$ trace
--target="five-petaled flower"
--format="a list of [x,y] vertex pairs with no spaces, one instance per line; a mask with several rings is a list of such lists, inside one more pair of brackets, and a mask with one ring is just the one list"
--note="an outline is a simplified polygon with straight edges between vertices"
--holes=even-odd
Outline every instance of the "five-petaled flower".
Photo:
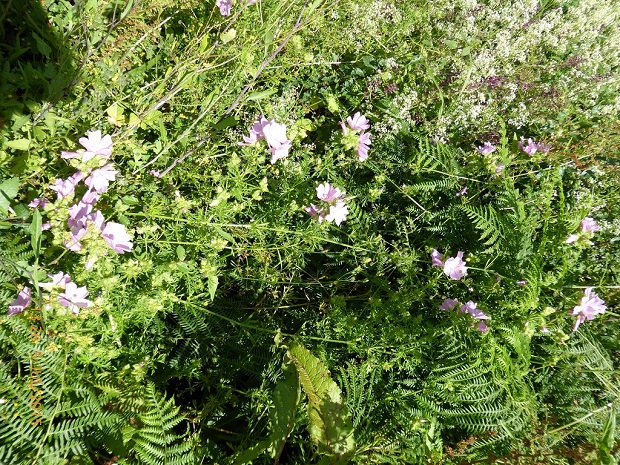
[[[371,144],[371,134],[364,131],[370,127],[368,119],[358,111],[353,116],[349,116],[346,120],[348,127],[341,120],[340,124],[342,129],[344,145],[346,149],[355,149],[357,153],[359,161],[365,161],[368,157],[368,151]],[[349,130],[351,130],[353,134],[349,135]],[[354,136],[359,133],[357,137]]]
[[243,145],[247,146],[252,145],[261,140],[265,139],[272,155],[271,162],[273,165],[277,160],[287,157],[291,145],[291,141],[287,139],[286,132],[286,125],[278,123],[273,120],[267,120],[263,115],[257,121],[253,123],[248,136],[243,136],[244,142],[239,142],[239,145]]
[[87,162],[96,156],[100,156],[104,159],[108,159],[112,153],[112,140],[110,135],[106,135],[102,137],[100,130],[87,132],[87,137],[83,137],[79,139],[79,142],[85,149],[80,149],[76,152],[61,152],[61,157],[67,159],[81,157],[82,162]]
[[29,287],[24,287],[18,294],[17,298],[9,304],[8,309],[8,316],[12,316],[22,312],[30,305],[31,301],[31,292]]
[[339,226],[346,218],[348,214],[348,207],[345,202],[344,197],[344,193],[339,189],[334,187],[328,183],[323,183],[316,188],[317,198],[323,202],[325,206],[319,206],[312,204],[308,207],[304,207],[304,210],[313,217],[318,219],[319,224],[323,221],[332,222]]
[[64,292],[58,295],[58,302],[62,305],[69,308],[76,316],[79,312],[79,308],[87,308],[91,306],[92,302],[85,298],[89,293],[85,286],[79,288],[74,282],[68,282],[65,287]]
[[585,320],[592,320],[596,315],[605,313],[607,307],[604,302],[597,294],[593,292],[594,287],[586,287],[582,298],[579,305],[575,306],[571,314],[573,316],[577,316],[573,329],[575,332]]
[[432,265],[443,267],[444,273],[452,279],[455,280],[459,280],[467,275],[466,261],[462,260],[463,254],[462,250],[458,252],[456,257],[449,258],[444,262],[441,254],[434,248],[431,254]]
[[497,150],[496,146],[495,146],[489,142],[485,142],[483,146],[480,146],[476,148],[477,151],[483,155],[487,155],[492,153],[496,151]]

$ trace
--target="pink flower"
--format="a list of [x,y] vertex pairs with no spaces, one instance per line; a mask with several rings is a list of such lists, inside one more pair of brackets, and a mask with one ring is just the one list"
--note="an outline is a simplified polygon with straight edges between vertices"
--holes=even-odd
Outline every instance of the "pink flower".
[[81,156],[83,162],[87,162],[96,156],[99,156],[105,159],[109,158],[112,153],[112,141],[110,135],[101,136],[101,131],[97,130],[98,131],[91,131],[87,132],[87,137],[83,137],[79,139],[79,142],[86,150],[81,149],[76,152],[61,152],[61,158],[75,158]]
[[124,225],[113,222],[108,222],[102,230],[102,236],[113,250],[120,254],[122,254],[132,249],[132,245],[131,238],[127,232]]
[[444,265],[443,261],[442,260],[442,255],[435,249],[433,249],[431,255],[432,265],[435,266],[443,267]]
[[324,183],[319,185],[316,189],[317,194],[317,198],[324,201],[328,203],[332,203],[342,199],[343,194],[339,188],[335,188],[328,183]]
[[581,222],[580,224],[581,228],[581,232],[590,232],[599,231],[600,227],[597,222],[593,218],[589,217],[585,217]]
[[29,207],[36,208],[40,208],[38,207],[44,208],[48,201],[47,199],[43,197],[38,197],[40,198],[36,198],[28,204]]
[[569,244],[572,243],[576,242],[579,238],[580,237],[576,234],[570,234],[566,240],[565,243]]
[[[323,213],[323,209],[320,208],[313,204],[312,203],[310,207],[304,207],[304,209],[308,214],[314,218],[319,218],[319,216],[323,217],[324,219],[325,214]],[[318,220],[322,222],[322,219]]]
[[58,300],[60,304],[70,309],[76,316],[79,312],[79,308],[89,308],[93,303],[85,298],[89,293],[85,286],[79,288],[74,282],[67,282],[64,292],[58,295]]
[[93,170],[88,178],[86,178],[85,183],[88,187],[98,193],[106,192],[110,181],[114,181],[117,173],[118,175],[118,171],[113,169],[113,164],[108,164],[100,168]]
[[462,196],[467,194],[467,187],[463,187],[460,191],[456,193],[456,196]]
[[220,8],[220,13],[224,16],[229,16],[231,12],[232,4],[232,0],[216,0],[215,5]]
[[51,229],[51,227],[52,227],[50,222],[44,222],[46,223],[42,223],[41,228],[42,231],[45,231]]
[[476,150],[483,155],[487,155],[496,151],[497,150],[496,146],[495,146],[489,142],[485,142],[483,146],[477,147]]
[[287,139],[286,132],[286,126],[275,122],[275,120],[268,120],[262,115],[259,120],[255,122],[250,130],[249,136],[243,136],[244,141],[238,144],[246,146],[252,145],[261,140],[265,139],[272,154],[271,163],[274,164],[277,160],[287,157],[291,145],[291,141]]
[[584,292],[584,295],[581,300],[579,305],[575,306],[571,314],[573,316],[577,316],[573,330],[575,332],[585,320],[592,320],[596,315],[605,313],[607,307],[604,302],[597,294],[593,292],[593,287],[587,287]]
[[77,183],[81,180],[83,176],[81,172],[77,172],[70,177],[65,180],[57,180],[55,184],[49,188],[56,191],[59,199],[63,199],[73,194]]
[[[330,222],[334,222],[338,226],[345,220],[348,214],[348,208],[344,201],[339,201],[334,205],[330,206],[329,213],[324,217],[325,221]],[[321,221],[320,217],[318,221]]]
[[352,117],[350,116],[346,118],[347,123],[352,130],[358,131],[362,131],[370,128],[368,119],[363,115],[359,112],[356,112]]
[[468,301],[467,303],[462,305],[460,309],[461,313],[469,313],[474,319],[481,320],[486,320],[490,318],[481,310],[477,308],[477,303],[472,301]]
[[454,308],[458,305],[458,299],[454,299],[446,298],[439,307],[442,310],[450,310]]
[[94,205],[81,202],[68,208],[69,214],[69,218],[67,219],[67,223],[70,228],[81,227],[85,225],[88,216],[92,211]]
[[530,138],[528,138],[527,143],[528,144],[524,144],[523,141],[519,141],[518,145],[520,149],[529,155],[533,155],[537,152],[538,148],[537,144]]
[[47,291],[51,291],[55,287],[62,288],[60,289],[65,289],[66,285],[72,281],[71,277],[67,274],[61,271],[53,275],[48,275],[52,280],[52,282],[46,283],[40,283],[39,286]]
[[357,148],[357,152],[359,161],[365,161],[368,157],[368,151],[371,144],[371,134],[362,132],[359,137],[359,144]]
[[459,280],[463,277],[467,275],[467,270],[466,263],[463,259],[462,261],[463,253],[461,250],[457,253],[457,257],[447,259],[444,264],[444,273],[452,279],[455,280]]
[[478,323],[476,326],[478,330],[484,334],[484,333],[488,332],[488,327],[485,323],[485,322],[481,320]]
[[30,305],[31,301],[31,292],[29,287],[24,287],[18,294],[17,298],[9,304],[8,309],[8,316],[12,316],[22,312]]
[[159,171],[154,169],[150,171],[150,173],[151,175],[157,178],[161,178],[161,175]]

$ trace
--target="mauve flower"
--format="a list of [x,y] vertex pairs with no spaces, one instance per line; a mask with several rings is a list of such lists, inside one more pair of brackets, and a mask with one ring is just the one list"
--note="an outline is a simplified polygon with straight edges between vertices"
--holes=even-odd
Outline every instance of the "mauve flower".
[[98,193],[106,192],[110,181],[114,181],[117,173],[118,175],[118,171],[113,169],[113,164],[108,164],[100,168],[93,170],[88,178],[86,178],[85,183],[90,189]]
[[78,203],[68,208],[69,214],[69,218],[67,219],[67,223],[70,228],[81,227],[85,226],[88,215],[90,215],[93,209],[93,205],[82,202]]
[[52,227],[50,222],[44,222],[46,223],[42,223],[41,228],[42,231],[45,231],[51,229],[51,227]]
[[159,171],[154,169],[150,171],[150,173],[151,175],[157,178],[161,178],[161,175]]
[[500,163],[496,166],[495,173],[497,174],[501,173],[504,169],[505,168],[505,164],[504,163]]
[[61,158],[74,158],[81,156],[83,162],[87,162],[96,156],[100,156],[105,159],[109,158],[112,153],[112,141],[110,135],[101,136],[101,131],[97,130],[98,131],[90,131],[86,133],[87,137],[83,137],[79,139],[79,143],[86,149],[85,151],[81,149],[77,152],[61,152]]
[[317,198],[324,201],[328,203],[332,203],[342,199],[343,194],[341,190],[332,186],[328,183],[324,183],[319,185],[316,189],[317,194]]
[[520,280],[516,281],[516,283],[518,286],[523,286],[527,285],[528,281],[526,280]]
[[48,201],[47,199],[43,197],[38,197],[40,198],[36,198],[28,204],[29,207],[36,208],[40,208],[38,207],[44,208]]
[[433,249],[431,253],[432,266],[437,266],[442,267],[445,265],[444,264],[442,260],[442,255],[435,249]]
[[576,331],[585,320],[592,320],[596,315],[605,313],[607,307],[604,302],[597,294],[593,292],[593,287],[587,287],[584,292],[584,295],[581,300],[579,305],[575,306],[571,314],[578,317],[572,331]]
[[284,143],[270,147],[272,155],[270,162],[272,165],[278,160],[287,157],[290,149],[291,145],[290,141],[283,142]]
[[304,207],[304,209],[308,214],[314,218],[318,218],[320,216],[324,217],[325,215],[322,209],[313,204],[312,203],[310,207]]
[[579,238],[580,237],[576,234],[570,234],[566,240],[565,243],[569,244],[572,243],[576,242]]
[[529,155],[534,155],[538,150],[538,145],[530,138],[528,138],[526,146],[523,142],[524,141],[519,141],[518,145],[520,149]]
[[61,271],[52,275],[47,275],[53,280],[48,283],[40,283],[38,286],[50,292],[54,287],[62,288],[60,289],[65,289],[66,285],[72,281],[71,277],[67,274]]
[[477,308],[477,303],[472,301],[468,301],[467,303],[462,305],[460,309],[461,313],[469,313],[474,319],[481,320],[486,320],[490,318],[481,310]]
[[585,217],[580,224],[582,233],[583,232],[590,232],[599,231],[600,227],[597,222],[593,218],[589,217]]
[[85,298],[89,293],[85,286],[79,288],[73,281],[66,284],[64,292],[58,295],[58,300],[60,304],[70,309],[76,316],[79,312],[79,308],[89,308],[93,303]]
[[220,8],[220,13],[224,16],[229,16],[231,12],[232,4],[232,0],[216,0],[215,5]]
[[132,249],[132,244],[130,235],[126,231],[125,226],[121,224],[113,222],[108,222],[102,230],[102,236],[113,250],[120,254],[122,254]]
[[350,116],[346,118],[347,123],[352,130],[358,131],[362,131],[369,128],[370,126],[367,118],[359,112],[356,112],[352,117]]
[[453,257],[446,260],[444,264],[444,273],[454,280],[459,280],[463,277],[467,275],[467,271],[466,262],[462,260],[463,252],[459,251],[456,257]]
[[64,180],[57,180],[55,184],[49,188],[56,191],[59,199],[63,199],[73,194],[77,183],[81,180],[83,176],[81,172],[77,172],[70,177]]
[[488,332],[488,327],[485,323],[485,322],[481,320],[478,323],[476,326],[477,329],[484,334],[484,333]]
[[19,313],[23,312],[31,303],[31,292],[29,287],[24,287],[18,294],[17,298],[9,304],[8,309],[8,316],[12,316]]
[[460,196],[468,194],[467,193],[467,187],[463,187],[460,191],[456,193],[456,196]]
[[78,225],[73,227],[71,231],[71,236],[66,240],[64,244],[67,249],[72,251],[77,252],[81,251],[82,246],[80,242],[82,238],[86,235],[87,229],[85,225]]
[[455,299],[446,298],[439,307],[439,309],[444,310],[450,310],[454,308],[458,305],[458,301],[459,300]]
[[483,146],[477,147],[476,150],[483,155],[486,155],[494,152],[497,150],[496,146],[495,146],[489,142],[485,142]]
[[538,151],[542,152],[543,154],[547,154],[550,150],[552,148],[551,144],[538,143],[537,145]]
[[[334,222],[338,226],[345,220],[348,214],[348,208],[344,201],[338,201],[335,205],[331,205],[328,214],[324,216],[325,221],[330,222]],[[321,221],[321,218],[318,219]]]
[[368,151],[371,144],[371,134],[369,133],[362,132],[359,137],[359,144],[357,148],[357,152],[359,161],[365,161],[368,157]]

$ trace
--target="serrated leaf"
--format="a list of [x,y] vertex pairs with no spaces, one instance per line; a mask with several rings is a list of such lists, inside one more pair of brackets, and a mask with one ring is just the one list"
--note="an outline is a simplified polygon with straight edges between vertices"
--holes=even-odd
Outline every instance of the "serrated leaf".
[[288,355],[296,367],[301,385],[308,398],[309,432],[314,442],[318,444],[319,451],[331,458],[330,463],[335,464],[347,463],[355,448],[352,422],[340,389],[330,376],[329,372],[323,363],[306,349],[297,343],[292,343],[289,348]]
[[284,379],[277,384],[274,390],[273,397],[274,406],[270,413],[270,439],[271,443],[269,448],[270,456],[278,461],[288,437],[294,425],[295,419],[295,414],[299,399],[299,376],[293,365],[288,365],[284,370]]

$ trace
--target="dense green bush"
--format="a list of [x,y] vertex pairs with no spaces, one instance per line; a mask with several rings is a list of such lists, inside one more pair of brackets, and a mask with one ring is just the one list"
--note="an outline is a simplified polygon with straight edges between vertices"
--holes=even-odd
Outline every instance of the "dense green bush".
[[0,145],[0,297],[9,310],[0,323],[0,463],[66,464],[423,463],[616,464],[615,422],[618,410],[618,286],[620,279],[618,176],[619,5],[612,1],[497,2],[281,1],[54,0],[2,6]]

